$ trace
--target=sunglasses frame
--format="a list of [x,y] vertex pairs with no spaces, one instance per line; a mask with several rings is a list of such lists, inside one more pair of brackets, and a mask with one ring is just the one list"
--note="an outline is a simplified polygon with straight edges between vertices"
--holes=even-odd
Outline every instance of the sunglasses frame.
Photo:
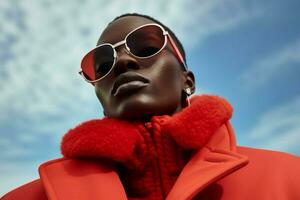
[[[124,44],[127,52],[134,57],[138,58],[139,59],[144,59],[152,57],[156,55],[162,51],[166,46],[168,41],[169,40],[172,47],[178,60],[181,62],[185,70],[187,71],[187,67],[182,55],[179,50],[174,41],[168,32],[160,25],[156,23],[148,23],[150,24],[145,24],[134,29],[127,34],[124,40],[121,41],[114,44],[106,43],[101,44],[97,46],[88,52],[83,58],[81,62],[81,68],[78,73],[88,82],[93,84],[94,86],[95,82],[97,82],[105,78],[111,72],[115,65],[117,58],[117,52],[115,48],[116,48]],[[162,31],[164,38],[164,43],[160,50],[155,53],[152,55],[144,57],[140,57],[133,54],[127,44],[127,38],[134,32],[142,28],[146,27],[147,26],[155,26],[159,27]],[[112,65],[110,69],[105,75],[98,79],[94,80],[90,80],[86,78],[83,72],[82,67],[83,64],[85,59],[92,53],[99,48],[107,45],[111,47],[112,47],[114,60]]]

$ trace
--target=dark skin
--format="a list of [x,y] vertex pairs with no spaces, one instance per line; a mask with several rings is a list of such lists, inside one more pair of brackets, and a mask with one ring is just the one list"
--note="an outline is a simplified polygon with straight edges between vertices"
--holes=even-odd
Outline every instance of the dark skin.
[[[195,90],[195,81],[193,73],[189,71],[184,71],[180,63],[176,57],[171,44],[168,42],[166,47],[158,54],[152,57],[145,59],[140,59],[136,58],[127,52],[124,45],[121,46],[116,49],[118,55],[117,60],[113,69],[106,77],[95,84],[95,91],[97,96],[103,107],[105,115],[112,118],[135,121],[149,121],[152,116],[161,115],[172,115],[187,106],[186,97],[183,91],[187,88],[191,88],[192,94]],[[124,39],[129,32],[143,24],[154,23],[153,21],[143,17],[135,16],[126,16],[115,21],[106,28],[101,35],[97,45],[104,43],[109,43],[114,44]],[[144,77],[149,81],[146,86],[131,91],[121,95],[113,95],[111,92],[114,84],[119,75],[134,72]]]

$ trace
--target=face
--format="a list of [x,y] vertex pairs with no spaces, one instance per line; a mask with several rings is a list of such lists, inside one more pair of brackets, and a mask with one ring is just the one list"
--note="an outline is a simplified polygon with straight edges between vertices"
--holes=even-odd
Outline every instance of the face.
[[[95,91],[97,96],[103,107],[105,115],[108,117],[126,120],[146,121],[155,115],[171,115],[181,110],[186,105],[185,96],[183,93],[184,89],[188,87],[194,91],[194,78],[191,72],[183,71],[180,63],[177,59],[169,42],[167,45],[160,53],[152,57],[143,59],[136,58],[126,51],[124,45],[116,48],[117,54],[117,59],[113,69],[105,78],[95,83]],[[124,39],[129,32],[142,25],[154,22],[146,18],[135,16],[128,16],[119,19],[108,26],[104,31],[97,44],[108,43],[114,44]]]

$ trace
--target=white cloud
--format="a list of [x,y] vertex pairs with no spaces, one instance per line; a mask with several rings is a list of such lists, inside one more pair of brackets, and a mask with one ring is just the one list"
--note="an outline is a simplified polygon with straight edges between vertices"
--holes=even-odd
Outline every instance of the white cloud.
[[248,69],[243,73],[241,77],[241,81],[250,89],[256,89],[264,86],[272,81],[277,78],[288,72],[293,70],[297,66],[299,69],[300,63],[300,38],[298,40],[290,44],[283,48],[272,53],[266,57],[260,60],[255,63]]
[[247,135],[249,136],[249,140],[251,140],[259,145],[259,147],[277,150],[293,152],[299,151],[300,131],[300,95],[291,101],[277,107],[261,115],[258,121]]

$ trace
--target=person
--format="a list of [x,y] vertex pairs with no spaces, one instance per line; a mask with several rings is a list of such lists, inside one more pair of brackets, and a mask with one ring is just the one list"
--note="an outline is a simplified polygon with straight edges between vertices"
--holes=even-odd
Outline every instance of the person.
[[62,139],[61,150],[64,157],[44,163],[39,168],[40,178],[5,195],[2,200],[20,199],[37,200],[55,199],[90,200],[94,199],[117,200],[181,200],[196,199],[214,200],[269,199],[292,200],[300,199],[299,181],[300,177],[300,157],[281,152],[237,146],[233,129],[229,123],[233,110],[229,102],[219,96],[207,95],[196,95],[190,97],[195,91],[195,77],[186,65],[185,53],[182,45],[174,33],[162,23],[149,16],[134,13],[119,16],[107,26],[101,35],[96,48],[92,49],[82,60],[80,73],[95,89],[95,93],[103,107],[105,117],[84,122],[66,133]]

